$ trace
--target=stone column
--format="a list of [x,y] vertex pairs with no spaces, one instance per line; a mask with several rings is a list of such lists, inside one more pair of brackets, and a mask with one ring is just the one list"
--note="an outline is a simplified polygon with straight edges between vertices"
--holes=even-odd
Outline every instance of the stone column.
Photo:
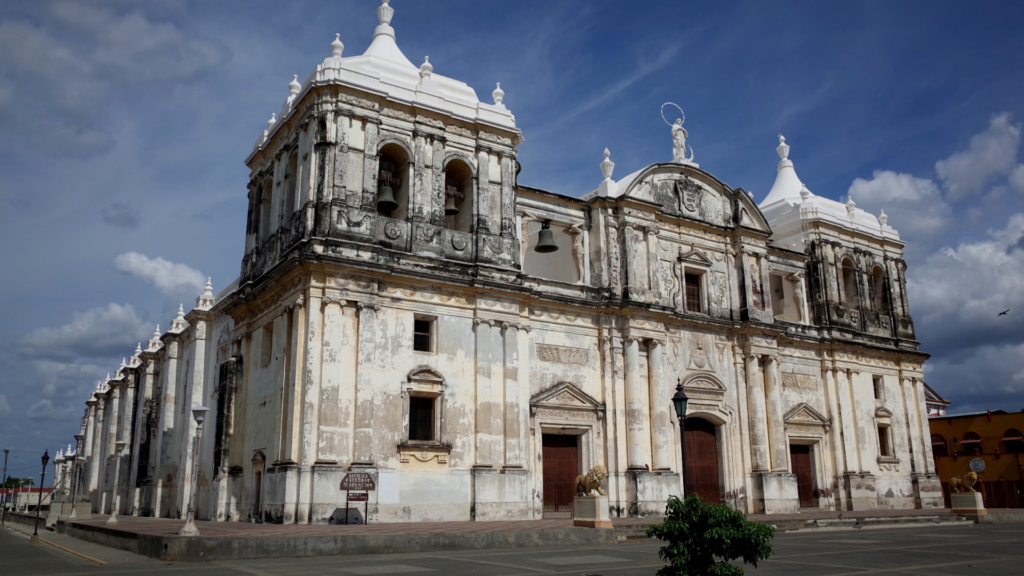
[[514,164],[515,160],[510,152],[501,152],[501,216],[500,233],[502,237],[511,238],[515,237],[515,175]]
[[[930,432],[927,415],[926,397],[924,389],[924,383],[922,379],[914,378],[912,380],[917,401],[917,417],[919,433],[920,449],[924,466],[920,470],[927,474],[935,474],[935,467],[933,459],[930,455],[930,451],[925,454],[925,440],[927,439],[930,448]],[[918,452],[918,445],[915,443],[915,452]]]
[[788,444],[785,431],[784,416],[784,408],[778,370],[778,361],[775,356],[765,355],[764,360],[765,389],[767,405],[767,416],[772,472],[785,472],[789,470]]
[[625,373],[626,416],[627,432],[627,459],[628,469],[639,470],[647,470],[651,460],[651,448],[650,437],[646,421],[645,407],[643,402],[642,387],[639,371],[639,340],[634,337],[626,337],[624,341]]
[[373,450],[373,427],[374,399],[373,382],[376,366],[375,342],[378,305],[359,302],[357,306],[358,310],[357,372],[356,381],[355,416],[353,451],[353,465],[372,466],[375,461]]
[[305,299],[304,324],[301,331],[302,367],[301,373],[302,405],[300,448],[298,453],[300,466],[299,491],[296,522],[302,524],[309,522],[313,493],[311,467],[316,462],[319,439],[319,424],[318,420],[320,401],[322,340],[323,318],[321,292],[320,288],[310,288]]
[[[120,410],[120,402],[121,398],[120,387],[124,385],[121,380],[110,387],[108,403],[108,412],[106,420],[107,433],[105,442],[104,475],[101,479],[101,498],[105,497],[106,492],[110,490],[110,499],[104,503],[103,513],[109,512],[116,498],[117,486],[107,483],[107,477],[111,483],[116,476],[115,471],[119,464],[120,459],[115,448],[115,444],[118,439],[118,425]],[[109,509],[107,503],[111,504]]]
[[524,468],[527,460],[526,443],[526,427],[522,411],[523,405],[521,399],[524,387],[519,375],[519,365],[520,325],[504,323],[504,391],[505,411],[504,415],[505,443],[505,453],[504,464],[506,468]]
[[317,442],[317,461],[338,463],[341,459],[341,450],[348,445],[348,430],[349,418],[342,418],[341,395],[342,380],[346,377],[343,367],[347,354],[344,314],[340,301],[326,296],[323,300],[323,346],[321,376]]
[[95,450],[96,440],[97,410],[98,401],[91,397],[86,403],[89,411],[86,431],[86,435],[84,443],[85,456],[88,460],[86,488],[81,491],[82,494],[89,494],[96,490],[96,478],[98,477],[95,470],[97,466],[96,449]]
[[379,155],[377,149],[379,137],[379,129],[380,119],[366,118],[364,145],[363,190],[361,204],[361,208],[372,213],[376,213],[376,206],[378,187]]
[[651,340],[649,344],[648,358],[649,376],[649,397],[652,428],[653,470],[671,470],[674,459],[674,443],[673,426],[670,413],[671,401],[671,396],[668,392],[670,388],[666,381],[664,366],[664,356],[665,342],[661,340]]
[[839,411],[838,396],[838,389],[836,379],[836,373],[835,368],[823,367],[822,374],[828,401],[829,415],[832,421],[831,435],[832,439],[832,458],[835,463],[834,468],[837,473],[850,471],[848,467],[841,438],[842,426],[842,416]]
[[285,381],[283,398],[285,426],[284,442],[282,448],[281,461],[289,463],[298,463],[299,457],[300,418],[302,412],[301,405],[303,356],[304,348],[302,344],[304,333],[304,301],[301,297],[291,306],[289,326],[290,330],[288,341],[289,347],[285,351],[288,360],[284,372]]
[[[160,403],[160,412],[156,445],[157,454],[156,463],[156,495],[154,501],[154,514],[159,517],[170,488],[166,486],[168,471],[165,471],[165,465],[172,456],[171,450],[173,433],[176,428],[176,401],[178,377],[177,369],[180,361],[180,352],[181,344],[176,333],[170,333],[165,336],[164,346],[166,366],[162,373],[163,385],[163,397]],[[173,517],[175,511],[168,506],[167,517]]]
[[901,392],[908,436],[908,444],[911,454],[912,473],[924,473],[926,469],[924,459],[928,459],[930,455],[923,450],[927,444],[922,441],[922,428],[920,424],[921,416],[918,412],[918,405],[912,382],[901,375],[899,379],[899,388]]
[[842,433],[842,442],[846,469],[847,473],[860,472],[859,457],[853,399],[851,389],[852,385],[849,372],[845,370],[837,370],[837,395]]
[[765,397],[765,386],[763,374],[758,363],[758,356],[750,355],[745,358],[745,366],[747,385],[747,394],[748,416],[750,428],[750,435],[751,457],[753,465],[753,472],[767,472],[769,468],[769,459],[767,413]]
[[500,383],[500,365],[496,366],[503,357],[504,353],[499,334],[494,328],[494,321],[474,318],[475,340],[476,395],[475,414],[475,447],[474,468],[493,468],[497,467],[503,454],[501,416],[504,407],[501,403],[495,402],[496,380]]

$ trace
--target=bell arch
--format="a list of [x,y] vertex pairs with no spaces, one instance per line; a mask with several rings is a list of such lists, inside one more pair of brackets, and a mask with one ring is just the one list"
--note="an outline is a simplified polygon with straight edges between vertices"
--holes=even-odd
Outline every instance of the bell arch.
[[399,220],[404,220],[408,217],[411,185],[409,174],[413,156],[405,143],[398,139],[388,138],[379,144],[378,153],[378,192],[376,201],[377,211],[379,215]]
[[472,231],[474,219],[476,190],[476,175],[471,162],[462,155],[452,155],[445,160],[443,173],[445,210],[445,227],[449,229],[467,233]]

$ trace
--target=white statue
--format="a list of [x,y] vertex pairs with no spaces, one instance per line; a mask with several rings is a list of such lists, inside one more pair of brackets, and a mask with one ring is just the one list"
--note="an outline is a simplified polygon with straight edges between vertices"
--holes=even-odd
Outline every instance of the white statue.
[[682,126],[682,119],[679,117],[671,127],[673,144],[673,160],[676,162],[686,162],[686,140],[688,133],[686,129]]
[[[671,102],[667,102],[661,106],[661,115],[666,124],[670,126],[673,144],[673,161],[679,163],[693,164],[693,153],[692,146],[690,149],[690,157],[686,158],[686,140],[688,136],[688,132],[682,125],[685,119],[685,115],[679,106]],[[664,115],[664,110],[665,106],[675,106],[679,111],[681,117],[677,118],[673,124],[669,124]]]

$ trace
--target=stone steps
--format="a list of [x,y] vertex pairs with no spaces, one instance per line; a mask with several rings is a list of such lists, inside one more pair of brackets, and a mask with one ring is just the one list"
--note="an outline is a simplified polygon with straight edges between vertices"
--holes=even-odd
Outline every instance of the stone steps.
[[[775,525],[777,532],[848,530],[868,528],[879,528],[897,526],[940,526],[972,524],[973,522],[964,516],[946,514],[940,515],[921,515],[839,518],[818,518],[770,520],[758,517],[755,522]],[[646,531],[650,523],[625,524],[617,522],[614,527],[616,541],[647,540]]]

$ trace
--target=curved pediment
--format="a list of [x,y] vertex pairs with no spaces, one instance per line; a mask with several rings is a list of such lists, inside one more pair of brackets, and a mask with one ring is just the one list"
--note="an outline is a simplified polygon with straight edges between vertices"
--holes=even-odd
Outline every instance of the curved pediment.
[[659,205],[664,214],[704,221],[717,226],[732,227],[740,226],[770,233],[770,229],[756,204],[742,189],[734,190],[710,174],[693,166],[676,163],[657,163],[649,166],[627,177],[618,184],[623,196]]

